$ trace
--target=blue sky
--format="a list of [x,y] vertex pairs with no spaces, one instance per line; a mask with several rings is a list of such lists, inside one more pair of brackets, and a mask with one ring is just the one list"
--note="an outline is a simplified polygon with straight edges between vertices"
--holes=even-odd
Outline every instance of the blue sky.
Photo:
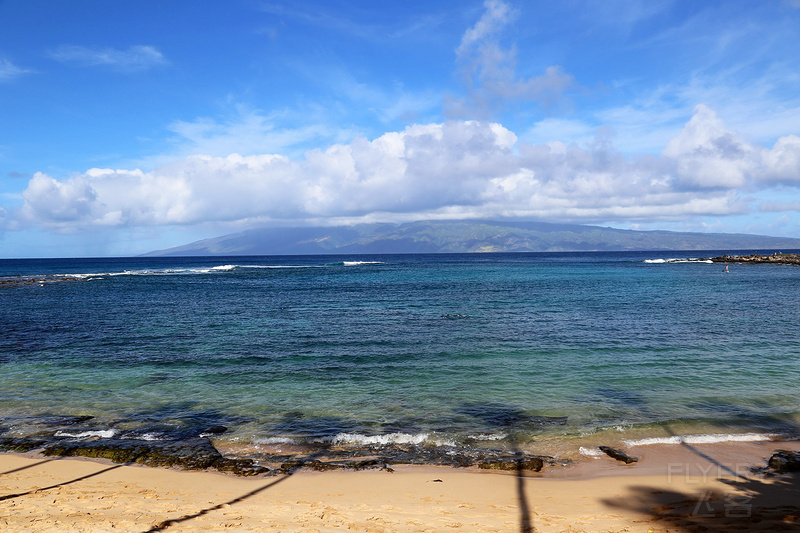
[[461,218],[519,219],[606,225],[621,228],[750,233],[800,238],[800,0],[647,1],[453,1],[429,2],[295,1],[88,1],[0,0],[0,257],[133,255],[253,227]]

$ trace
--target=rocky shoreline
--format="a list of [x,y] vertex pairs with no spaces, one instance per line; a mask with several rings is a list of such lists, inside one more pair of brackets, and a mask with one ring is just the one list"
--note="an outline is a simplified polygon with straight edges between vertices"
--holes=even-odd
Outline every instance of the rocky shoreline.
[[800,266],[800,254],[788,254],[777,253],[770,255],[765,255],[755,254],[736,256],[725,255],[721,256],[701,259],[717,263],[758,264],[768,264],[791,265]]
[[215,470],[239,476],[274,475],[285,474],[300,468],[305,468],[320,471],[378,469],[392,471],[391,465],[418,464],[459,467],[475,467],[488,470],[525,471],[539,472],[546,465],[561,465],[565,463],[548,456],[532,455],[519,452],[492,449],[472,450],[420,445],[390,445],[340,449],[321,446],[303,453],[272,455],[256,460],[249,458],[232,458],[223,456],[206,436],[178,441],[161,441],[151,442],[138,440],[97,438],[81,439],[50,437],[29,437],[25,438],[0,438],[0,452],[33,452],[52,457],[82,457],[106,459],[116,463],[137,464],[155,467],[172,467],[187,470]]
[[[183,441],[163,442],[146,442],[127,439],[92,438],[88,440],[35,438],[0,438],[0,452],[37,453],[47,457],[81,457],[105,459],[118,463],[201,471],[213,470],[237,476],[269,476],[289,474],[299,469],[307,469],[319,471],[377,469],[392,472],[392,465],[424,465],[463,468],[470,467],[489,470],[540,472],[544,466],[565,466],[571,463],[550,457],[503,450],[464,450],[418,445],[394,445],[367,447],[352,450],[322,448],[307,454],[273,455],[265,461],[256,461],[252,459],[224,457],[205,436]],[[764,467],[753,467],[753,471],[768,475],[800,472],[800,452],[776,450]],[[640,458],[628,456],[625,452],[602,445],[599,449],[623,464],[636,463]]]
[[[433,445],[422,443],[338,444],[322,439],[299,443],[288,448],[262,449],[227,453],[224,447],[217,448],[216,439],[229,431],[228,423],[236,425],[237,421],[207,411],[169,423],[126,419],[100,422],[91,415],[69,415],[53,414],[0,418],[0,451],[37,453],[46,456],[103,458],[114,462],[196,470],[215,470],[240,476],[253,476],[285,474],[300,468],[319,470],[334,470],[391,469],[390,465],[420,465],[470,467],[493,470],[539,471],[546,465],[561,466],[567,462],[549,456],[527,453],[514,447],[487,448],[468,445]],[[563,424],[567,419],[560,417],[535,417],[537,423]]]
[[[213,470],[237,476],[270,476],[286,474],[302,469],[321,471],[377,469],[393,472],[392,466],[407,465],[423,465],[521,472],[539,472],[545,467],[562,467],[572,464],[571,460],[527,453],[515,448],[487,448],[466,446],[413,444],[385,444],[346,446],[317,443],[308,443],[287,453],[278,450],[229,455],[219,451],[212,438],[229,430],[224,425],[204,425],[171,434],[163,433],[156,439],[153,432],[123,432],[114,438],[97,429],[92,416],[46,415],[24,419],[34,430],[26,436],[12,430],[19,420],[5,419],[6,426],[0,425],[0,452],[33,453],[48,457],[81,457],[105,459],[117,463],[195,470]],[[780,450],[770,460],[767,469],[779,473],[800,470],[800,453]],[[599,446],[599,451],[626,465],[636,463],[640,458],[628,455],[625,451],[607,446]]]

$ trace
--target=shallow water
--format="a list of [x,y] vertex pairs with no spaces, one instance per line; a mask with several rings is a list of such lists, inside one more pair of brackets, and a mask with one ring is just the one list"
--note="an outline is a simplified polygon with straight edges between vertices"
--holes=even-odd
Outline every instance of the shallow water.
[[[392,443],[458,448],[497,447],[568,456],[589,445],[702,433],[723,440],[734,434],[783,436],[800,434],[800,313],[800,268],[774,265],[732,265],[727,275],[720,264],[656,261],[719,253],[632,253],[493,254],[191,258],[138,258],[0,261],[0,436],[52,435],[61,438],[180,439],[194,437],[217,425],[228,429],[212,438],[225,453],[259,455],[305,446],[374,447]],[[68,425],[54,415],[95,417]]]

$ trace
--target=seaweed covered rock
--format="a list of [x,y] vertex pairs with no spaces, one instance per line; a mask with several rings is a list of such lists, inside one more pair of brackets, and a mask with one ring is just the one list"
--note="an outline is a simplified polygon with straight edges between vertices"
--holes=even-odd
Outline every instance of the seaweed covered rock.
[[64,457],[77,456],[106,459],[119,463],[133,463],[156,467],[176,467],[188,470],[203,470],[211,468],[240,475],[256,475],[270,472],[270,469],[256,465],[250,459],[225,459],[206,437],[177,442],[151,442],[134,440],[102,439],[87,441],[79,441],[67,440],[48,445],[43,451],[43,455]]
[[42,439],[30,438],[0,438],[0,451],[23,453],[40,448],[50,441]]
[[384,460],[378,459],[370,459],[346,461],[321,461],[317,459],[294,459],[282,463],[280,467],[280,471],[287,474],[291,473],[300,468],[306,468],[318,471],[343,470],[344,469],[352,470],[379,469],[393,472],[393,470]]
[[482,469],[489,469],[509,471],[529,471],[540,472],[544,465],[543,458],[535,457],[525,457],[517,459],[509,459],[485,460],[477,463],[477,466]]

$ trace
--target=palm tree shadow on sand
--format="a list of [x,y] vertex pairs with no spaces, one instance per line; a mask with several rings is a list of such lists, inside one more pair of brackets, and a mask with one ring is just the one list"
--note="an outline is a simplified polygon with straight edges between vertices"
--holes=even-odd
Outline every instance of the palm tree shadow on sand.
[[458,412],[480,420],[488,427],[496,430],[500,430],[508,434],[508,442],[514,457],[516,489],[520,516],[520,533],[531,533],[536,531],[535,525],[528,502],[525,483],[526,464],[528,460],[520,446],[520,442],[515,432],[522,426],[539,426],[546,423],[563,423],[566,419],[531,416],[527,414],[520,408],[513,405],[498,403],[479,404],[474,403],[462,405]]
[[514,451],[517,457],[515,461],[516,465],[516,476],[517,490],[520,512],[520,529],[521,533],[530,533],[535,532],[535,525],[531,515],[528,503],[525,485],[525,478],[523,464],[524,461],[522,451],[516,448],[516,443]]
[[249,499],[287,480],[307,463],[314,461],[319,454],[313,454],[304,459],[296,461],[296,465],[286,471],[286,473],[277,479],[271,480],[267,483],[251,491],[232,499],[187,515],[177,518],[164,520],[143,533],[154,533],[164,531],[173,526],[184,522],[188,522],[214,512]]
[[[718,532],[741,531],[800,531],[800,473],[776,474],[756,465],[746,470],[731,468],[697,447],[683,441],[682,446],[708,463],[707,468],[701,471],[729,486],[727,490],[711,490],[703,488],[695,492],[683,492],[679,490],[665,490],[661,487],[638,486],[630,487],[630,493],[623,497],[604,499],[602,503],[613,508],[646,516],[664,528],[650,529],[653,533],[661,531],[699,531]],[[772,426],[784,428],[789,434],[800,435],[800,427],[792,420],[775,418]],[[689,473],[685,465],[674,465],[677,475],[685,475]],[[667,432],[674,436],[674,432],[666,425]],[[753,416],[764,417],[753,412]],[[781,446],[776,442],[776,450]],[[668,484],[671,478],[668,473]]]
[[292,470],[281,477],[247,493],[233,499],[199,511],[195,513],[183,516],[178,518],[165,520],[145,532],[146,533],[153,533],[167,530],[170,527],[177,524],[190,521],[208,514],[212,512],[226,508],[232,505],[246,500],[286,480],[296,471]]

